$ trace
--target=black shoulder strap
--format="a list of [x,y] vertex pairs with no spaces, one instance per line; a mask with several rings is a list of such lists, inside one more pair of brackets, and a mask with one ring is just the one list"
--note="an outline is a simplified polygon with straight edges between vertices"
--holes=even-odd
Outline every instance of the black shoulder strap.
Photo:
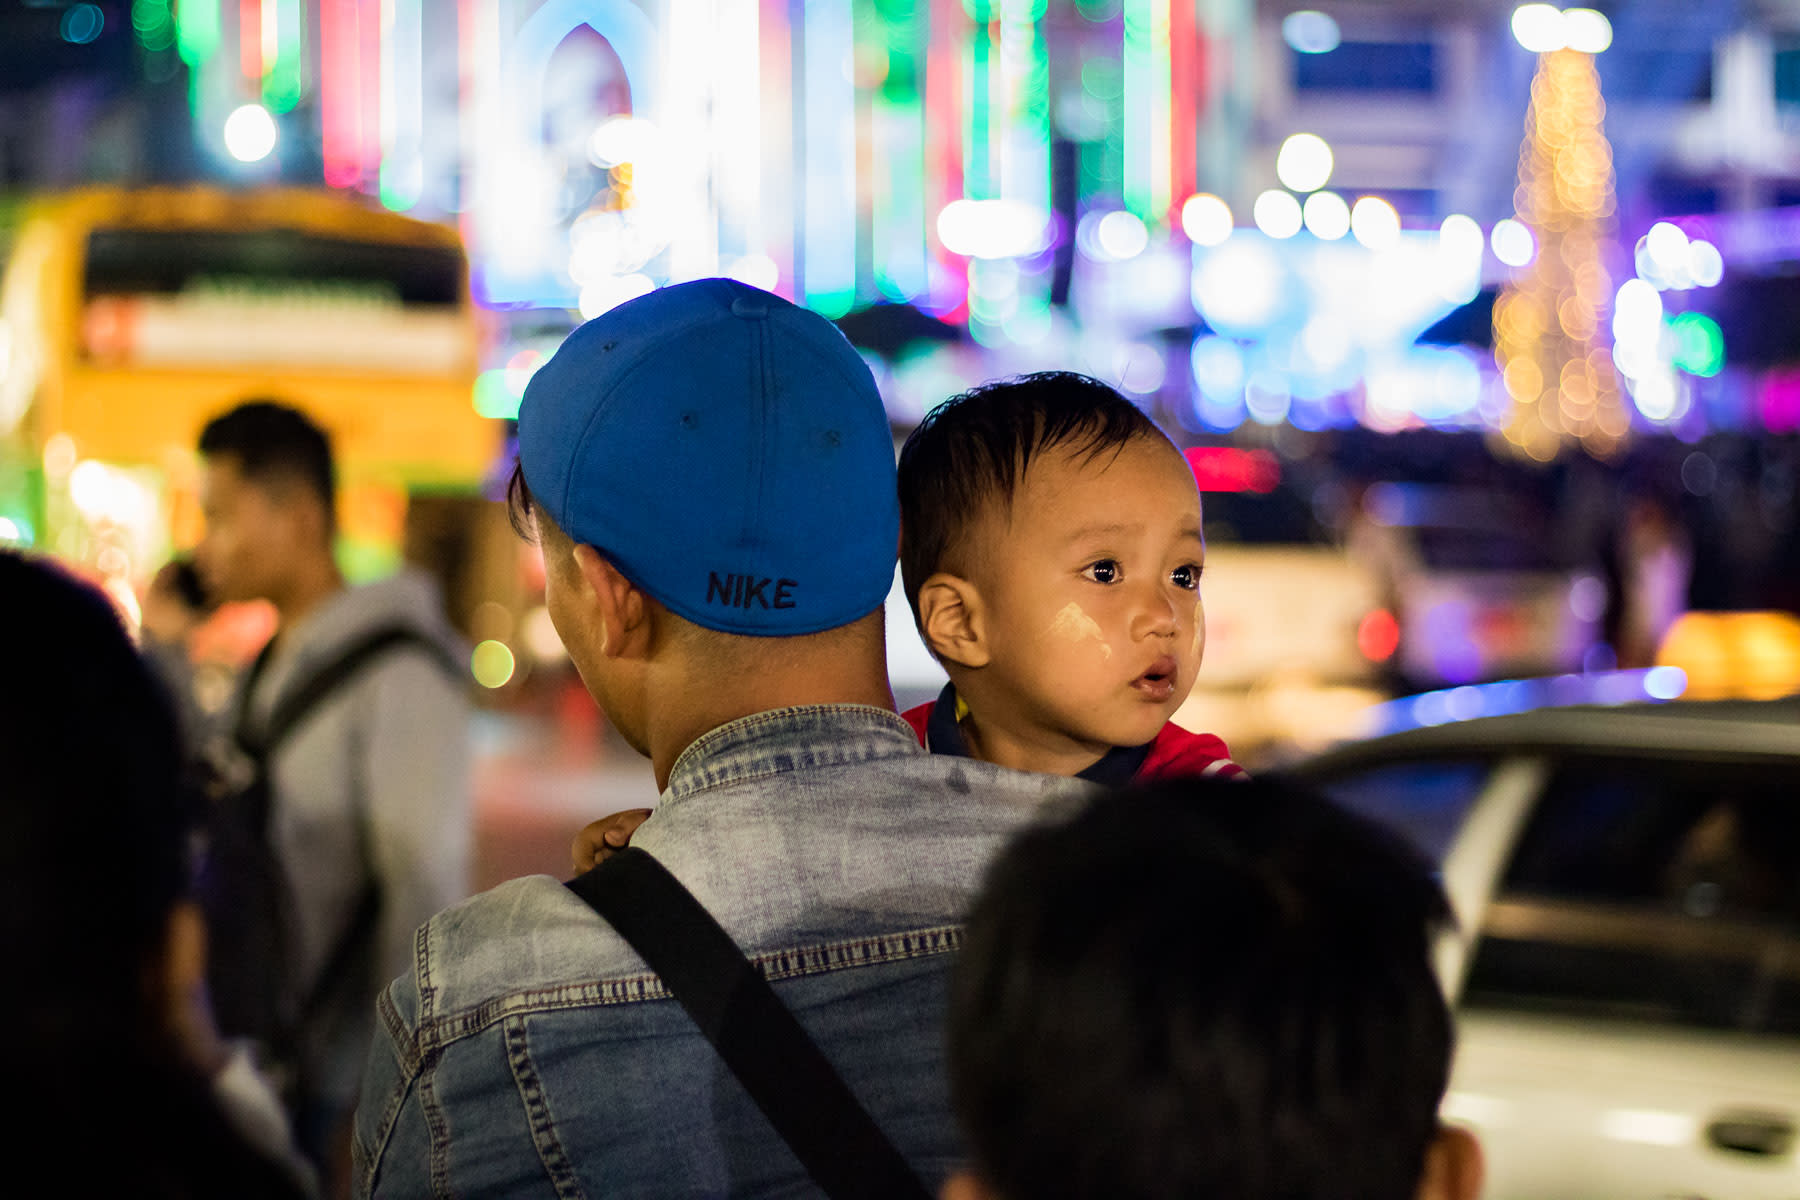
[[[428,652],[440,666],[455,679],[462,670],[442,646],[414,626],[392,625],[377,628],[345,646],[336,656],[279,699],[264,727],[251,734],[242,718],[235,736],[240,746],[253,756],[267,756],[314,708],[370,661],[399,646],[413,646]],[[246,687],[245,713],[249,702],[248,691],[267,664],[269,648],[265,648],[253,665]]]
[[[279,699],[265,726],[253,735],[248,729],[249,693],[271,658],[273,642],[258,655],[247,678],[235,738],[239,746],[256,761],[258,772],[266,771],[269,755],[315,707],[366,665],[388,651],[405,646],[424,650],[453,679],[461,678],[462,668],[442,645],[414,626],[397,624],[377,628],[348,644],[336,656]],[[311,988],[301,1001],[298,1021],[308,1023],[321,1009],[374,928],[381,912],[381,890],[371,877],[362,890],[351,915],[327,954]],[[258,795],[262,810],[252,817],[259,832],[267,828],[269,796],[265,790]]]
[[628,848],[567,884],[623,937],[658,974],[815,1181],[833,1200],[929,1200],[929,1192],[765,979],[709,913],[663,865],[643,850]]

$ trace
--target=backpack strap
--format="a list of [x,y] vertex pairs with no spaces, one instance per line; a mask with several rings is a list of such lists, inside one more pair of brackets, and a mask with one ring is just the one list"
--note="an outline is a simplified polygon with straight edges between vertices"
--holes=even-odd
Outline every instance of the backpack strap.
[[234,736],[240,747],[254,757],[266,759],[306,715],[370,661],[399,646],[411,646],[426,651],[451,678],[459,678],[463,670],[444,647],[413,626],[396,624],[377,628],[347,644],[335,657],[280,697],[262,728],[253,733],[248,726],[249,693],[266,667],[273,643],[265,647],[251,667],[245,691],[245,704]]
[[[423,649],[453,680],[462,677],[462,667],[443,646],[412,625],[396,624],[376,628],[345,646],[335,657],[279,699],[263,729],[252,735],[248,729],[249,696],[271,657],[273,641],[264,648],[250,668],[234,740],[253,762],[258,773],[266,775],[272,754],[308,714],[365,666],[390,651],[405,647]],[[354,956],[377,925],[381,908],[381,889],[371,873],[366,880],[350,916],[324,958],[312,985],[300,1002],[295,1028],[306,1026],[323,1007]],[[273,789],[267,786],[256,790],[261,806],[251,817],[259,837],[266,837]]]
[[700,902],[660,862],[642,850],[629,847],[567,884],[641,955],[697,1025],[819,1187],[833,1200],[929,1200],[930,1193],[765,979]]

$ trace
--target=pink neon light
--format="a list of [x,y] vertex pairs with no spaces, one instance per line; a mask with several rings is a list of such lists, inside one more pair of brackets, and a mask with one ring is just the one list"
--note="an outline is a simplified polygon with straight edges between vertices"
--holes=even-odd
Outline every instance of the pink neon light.
[[241,70],[246,77],[260,83],[265,73],[262,50],[261,23],[261,0],[239,0],[239,45]]
[[1170,0],[1172,113],[1171,118],[1171,206],[1167,216],[1171,228],[1180,228],[1180,208],[1197,187],[1196,143],[1197,105],[1205,80],[1206,39],[1196,27],[1194,0]]
[[1759,398],[1762,421],[1768,432],[1777,433],[1800,431],[1800,371],[1772,371],[1764,377]]
[[[458,94],[457,117],[463,124],[463,144],[466,149],[470,143],[467,133],[468,123],[473,122],[478,108],[476,80],[479,50],[475,36],[481,0],[458,0]],[[477,237],[474,206],[468,206],[456,219],[457,227],[466,245],[473,245]]]
[[[787,0],[763,0],[760,16],[761,46],[760,78],[765,81],[763,114],[766,128],[775,134],[768,146],[784,146],[792,165],[794,150],[790,132],[793,127],[792,101],[795,90],[792,57],[792,38]],[[777,263],[778,278],[777,293],[790,300],[799,301],[796,291],[798,272],[795,264],[797,235],[795,218],[794,191],[789,190],[788,207],[780,214],[770,211],[765,229],[767,252]],[[797,176],[790,188],[800,187]]]
[[357,0],[355,7],[357,16],[356,35],[359,80],[358,97],[358,157],[363,177],[372,178],[379,173],[383,152],[381,141],[381,73],[382,17],[380,0]]
[[[934,0],[930,18],[923,103],[925,108],[926,222],[933,233],[928,237],[941,272],[931,282],[932,309],[940,318],[956,324],[967,320],[967,260],[947,252],[935,238],[936,215],[950,202],[961,198],[964,192],[961,53],[972,34],[970,19],[960,0]],[[937,180],[935,193],[930,181]]]
[[323,172],[325,181],[330,187],[349,188],[360,182],[359,132],[357,127],[359,108],[355,34],[356,0],[321,0],[319,13],[320,27],[320,93]]

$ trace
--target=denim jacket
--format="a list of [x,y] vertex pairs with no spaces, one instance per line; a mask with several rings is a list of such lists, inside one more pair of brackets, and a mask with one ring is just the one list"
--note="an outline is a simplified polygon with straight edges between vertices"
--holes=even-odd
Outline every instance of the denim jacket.
[[[817,1194],[808,1177],[701,1035],[636,954],[575,895],[547,876],[516,879],[434,917],[416,935],[414,968],[386,990],[354,1132],[358,1195],[519,1197],[682,1196],[786,1197]],[[993,851],[1054,799],[1084,795],[1086,785],[925,753],[907,723],[893,713],[854,705],[768,711],[712,730],[679,756],[656,810],[631,839],[679,878],[759,966],[888,1136],[934,1189],[960,1157],[945,1087],[941,1019],[959,922]]]

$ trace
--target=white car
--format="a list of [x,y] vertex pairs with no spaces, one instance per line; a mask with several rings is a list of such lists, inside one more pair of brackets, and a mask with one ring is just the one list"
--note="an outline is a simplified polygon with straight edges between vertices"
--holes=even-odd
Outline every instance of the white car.
[[1415,688],[1582,670],[1598,639],[1607,601],[1607,588],[1595,566],[1566,561],[1552,549],[1556,541],[1543,514],[1506,493],[1471,487],[1384,483],[1369,487],[1349,536],[1352,555],[1377,573],[1400,630],[1394,672]]
[[[1201,483],[1206,560],[1201,588],[1206,624],[1205,652],[1195,687],[1173,720],[1187,728],[1221,735],[1239,760],[1250,764],[1293,757],[1369,731],[1363,714],[1389,694],[1381,687],[1385,661],[1395,652],[1398,632],[1393,615],[1382,608],[1379,579],[1373,569],[1351,557],[1337,539],[1329,514],[1316,511],[1314,490],[1301,480],[1282,480],[1277,459],[1268,452],[1206,446],[1186,451]],[[1248,485],[1231,488],[1234,473]]]
[[1795,1131],[1800,1124],[1800,697],[1768,702],[1727,701],[1556,708],[1428,726],[1334,749],[1296,770],[1347,806],[1397,825],[1438,862],[1462,931],[1439,946],[1441,972],[1458,1011],[1459,1046],[1444,1115],[1476,1128],[1489,1155],[1488,1200],[1794,1200],[1800,1193]]

